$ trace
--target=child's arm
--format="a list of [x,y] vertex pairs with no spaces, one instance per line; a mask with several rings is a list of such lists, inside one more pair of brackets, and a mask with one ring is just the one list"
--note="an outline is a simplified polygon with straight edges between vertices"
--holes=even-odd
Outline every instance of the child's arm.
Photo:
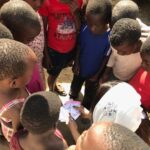
[[76,49],[76,52],[73,66],[72,68],[73,72],[75,75],[79,75],[80,70],[79,63],[79,61],[80,49],[79,44]]
[[52,63],[49,56],[48,51],[48,40],[47,36],[49,36],[47,34],[48,30],[47,32],[48,21],[48,17],[46,16],[42,16],[43,23],[44,27],[44,31],[45,43],[43,53],[44,57],[43,58],[43,67],[47,69],[50,69],[48,68],[52,67]]
[[109,59],[110,53],[111,53],[111,49],[109,49],[106,55],[107,56],[104,56],[102,63],[99,70],[95,75],[90,78],[90,80],[94,82],[95,81],[99,80],[99,79],[101,76],[104,70]]
[[20,120],[20,110],[15,106],[13,106],[13,107],[9,109],[4,113],[4,117],[9,118],[11,121],[12,119],[12,128],[14,133],[18,130],[21,125]]
[[80,11],[79,7],[78,6],[78,1],[77,0],[73,0],[70,4],[69,2],[70,9],[74,17],[75,21],[75,25],[77,33],[79,33],[81,24]]
[[105,49],[105,52],[103,60],[101,65],[97,73],[90,78],[89,80],[93,82],[98,81],[102,75],[104,71],[105,68],[110,56],[111,52],[111,48],[109,44],[108,44]]
[[78,127],[76,121],[75,123],[75,119],[74,121],[70,116],[69,124],[68,125],[72,135],[76,143],[77,141],[77,140],[80,135],[80,133],[78,131]]
[[109,59],[105,69],[102,77],[100,81],[102,83],[103,83],[109,80],[109,75],[112,73],[114,64],[115,64],[115,52],[113,49]]
[[106,66],[104,73],[101,80],[100,79],[101,83],[103,83],[109,80],[109,76],[113,70],[112,67],[110,67]]

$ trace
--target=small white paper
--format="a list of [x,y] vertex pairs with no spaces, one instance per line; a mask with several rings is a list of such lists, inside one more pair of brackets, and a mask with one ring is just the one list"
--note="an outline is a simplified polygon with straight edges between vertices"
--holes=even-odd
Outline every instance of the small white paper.
[[80,111],[78,111],[78,110],[74,108],[74,106],[79,107],[80,107],[81,103],[78,101],[71,100],[67,101],[61,108],[60,111],[59,120],[62,122],[66,122],[66,125],[69,121],[69,113],[73,119],[76,120],[80,115]]

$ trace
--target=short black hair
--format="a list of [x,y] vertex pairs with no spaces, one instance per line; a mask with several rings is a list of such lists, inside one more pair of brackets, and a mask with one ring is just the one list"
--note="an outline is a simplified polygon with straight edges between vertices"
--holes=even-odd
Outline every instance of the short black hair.
[[112,80],[114,81],[109,81],[102,84],[100,86],[97,90],[96,96],[95,97],[92,102],[91,109],[90,110],[92,114],[96,105],[104,95],[107,91],[108,91],[113,87],[118,84],[122,82],[118,80]]
[[0,23],[0,40],[2,38],[13,39],[13,36],[9,29],[7,27]]
[[100,15],[102,19],[102,21],[104,21],[106,23],[110,23],[112,14],[112,5],[110,1],[111,0],[89,0],[86,8],[86,14],[96,15]]
[[128,18],[124,18],[119,20],[114,24],[114,25],[111,32],[110,36],[110,40],[111,44],[113,47],[118,46],[119,46],[125,43],[130,44],[136,43],[140,38],[141,36],[141,28],[139,24],[136,20]]
[[59,98],[55,93],[49,92],[37,92],[37,93],[30,95],[27,99],[22,108],[21,113],[21,121],[23,126],[30,132],[34,134],[41,134],[51,129],[55,129],[56,128],[56,124],[58,121],[60,109],[61,103]]
[[116,23],[115,22],[119,20],[119,19],[126,18],[136,19],[138,17],[139,11],[138,5],[134,2],[130,0],[122,0],[118,2],[114,7],[112,11],[112,25]]
[[12,33],[14,37],[14,39],[19,40],[17,39],[18,35],[21,36],[24,31],[24,29],[30,28],[34,29],[38,29],[41,28],[40,22],[38,16],[34,10],[33,10],[31,6],[24,1],[20,0],[10,0],[1,7],[0,12],[0,20]]
[[150,55],[150,38],[149,36],[143,44],[142,43],[141,49],[141,53],[145,53],[149,55]]
[[19,42],[9,39],[0,39],[0,80],[7,79],[5,78],[10,78],[15,79],[23,75],[25,72],[27,68],[27,62],[25,61],[31,53],[32,52],[33,52],[29,47]]
[[[117,124],[110,122],[102,122],[94,124],[93,125],[89,130],[90,133],[86,135],[93,136],[95,136],[95,143],[93,144],[96,144],[98,148],[96,149],[100,149],[103,143],[103,146],[105,146],[105,149],[108,150],[150,150],[150,148],[137,134],[126,128],[118,124]],[[103,142],[102,143],[100,139],[99,141],[99,137],[101,137]],[[92,140],[92,137],[91,138]]]

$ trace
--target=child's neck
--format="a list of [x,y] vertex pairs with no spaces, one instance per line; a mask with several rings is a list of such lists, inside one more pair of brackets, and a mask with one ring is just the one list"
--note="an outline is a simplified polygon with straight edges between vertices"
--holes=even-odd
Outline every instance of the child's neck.
[[8,90],[1,88],[0,89],[0,98],[7,99],[7,98],[10,99],[14,99],[20,96],[20,93],[21,89],[17,88],[18,89],[13,88],[15,89],[6,89]]
[[24,149],[30,149],[32,146],[32,148],[38,145],[42,145],[43,138],[45,142],[48,141],[49,142],[51,134],[52,135],[54,135],[55,131],[56,130],[50,130],[45,133],[41,134],[33,134],[29,132],[26,134],[28,135],[23,138],[20,138],[19,142],[20,142],[21,147]]

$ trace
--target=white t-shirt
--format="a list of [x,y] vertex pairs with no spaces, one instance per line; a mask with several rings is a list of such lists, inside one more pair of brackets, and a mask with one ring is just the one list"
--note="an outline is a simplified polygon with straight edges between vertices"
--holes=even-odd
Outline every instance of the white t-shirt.
[[113,69],[113,73],[115,77],[123,81],[126,81],[132,78],[133,74],[134,75],[141,65],[142,60],[141,59],[140,52],[129,55],[120,55],[116,53],[118,52],[114,49],[113,48],[112,53],[107,64],[107,67],[112,67]]
[[143,42],[148,38],[146,37],[150,36],[150,26],[148,26],[142,22],[139,18],[135,19],[137,20],[141,27],[141,41]]

